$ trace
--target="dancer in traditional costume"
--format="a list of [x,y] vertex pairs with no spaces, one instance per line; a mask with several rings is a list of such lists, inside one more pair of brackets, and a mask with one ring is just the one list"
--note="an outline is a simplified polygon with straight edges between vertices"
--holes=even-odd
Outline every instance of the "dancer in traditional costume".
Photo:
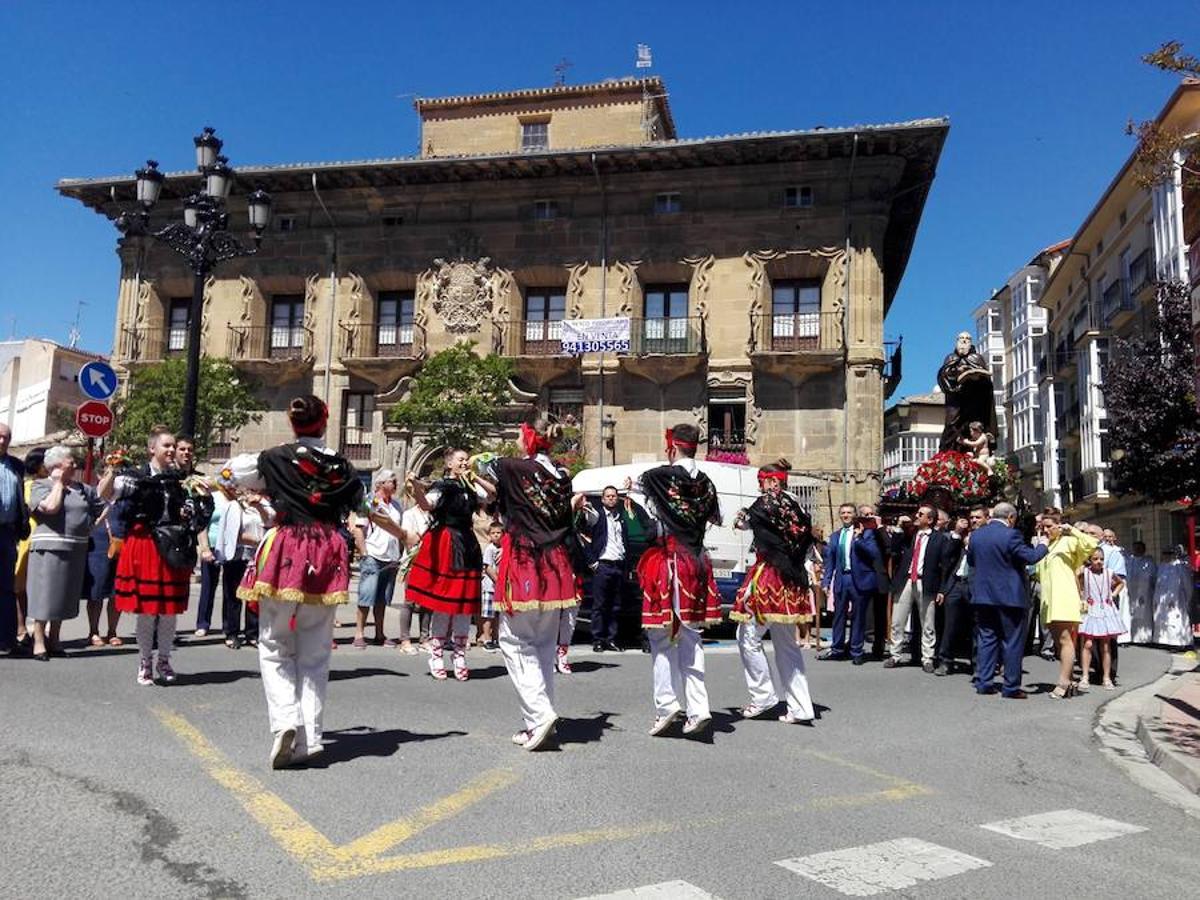
[[643,595],[642,625],[647,631],[651,652],[656,717],[649,733],[661,736],[683,713],[680,706],[681,693],[686,707],[685,734],[698,734],[711,726],[711,715],[704,680],[704,659],[701,634],[704,627],[721,622],[720,601],[709,556],[703,545],[708,523],[721,524],[718,494],[711,480],[698,467],[695,458],[699,435],[697,427],[683,423],[665,432],[668,463],[648,470],[640,476],[640,489],[648,501],[648,510],[658,524],[659,536],[638,562],[637,572]]
[[540,419],[533,427],[523,423],[520,436],[526,458],[500,458],[491,464],[497,483],[500,507],[505,523],[495,601],[500,614],[499,644],[505,664],[519,697],[525,726],[512,737],[514,743],[530,751],[540,748],[552,737],[557,717],[553,700],[553,684],[562,610],[578,606],[581,587],[575,569],[578,546],[574,525],[574,511],[595,517],[582,494],[573,494],[570,475],[553,463],[547,455],[556,427]]
[[114,579],[114,600],[117,611],[136,613],[139,657],[137,684],[147,686],[154,683],[155,670],[152,666],[153,647],[157,637],[157,678],[166,685],[175,682],[177,677],[170,662],[178,615],[187,609],[192,572],[197,560],[197,534],[207,528],[213,510],[212,497],[186,490],[183,473],[174,466],[175,437],[166,427],[155,427],[148,442],[150,460],[133,474],[119,475],[113,483],[113,515],[120,519],[119,532],[125,535]]
[[273,740],[269,760],[273,769],[304,762],[322,752],[322,722],[331,653],[335,606],[348,601],[349,573],[348,545],[337,530],[350,511],[362,511],[363,487],[350,463],[323,444],[329,409],[319,398],[310,395],[292,399],[288,414],[297,441],[254,454],[236,456],[222,474],[242,488],[266,492],[276,513],[276,526],[266,532],[237,594],[242,601],[259,603],[259,659]]
[[452,448],[445,454],[445,475],[428,490],[409,472],[405,485],[420,508],[433,514],[432,527],[422,536],[420,548],[409,569],[406,587],[406,600],[432,612],[431,635],[428,643],[431,675],[439,681],[447,678],[444,657],[445,643],[452,643],[454,675],[458,681],[469,679],[466,651],[472,618],[480,614],[483,560],[482,551],[473,526],[474,514],[495,495],[495,486],[471,472],[467,451]]
[[730,617],[739,623],[737,633],[739,651],[751,700],[740,712],[746,718],[758,718],[772,711],[779,701],[774,687],[761,640],[768,629],[788,709],[778,720],[791,724],[812,724],[814,712],[795,624],[807,621],[814,609],[806,563],[812,542],[811,518],[796,499],[785,490],[790,463],[783,459],[759,469],[758,476],[762,495],[747,509],[740,511],[734,527],[752,530],[757,558],[746,574]]

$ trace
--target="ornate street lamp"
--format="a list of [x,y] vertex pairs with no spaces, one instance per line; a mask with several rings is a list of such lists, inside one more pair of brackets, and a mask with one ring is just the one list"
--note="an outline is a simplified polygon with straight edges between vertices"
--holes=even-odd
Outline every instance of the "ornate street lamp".
[[115,224],[125,236],[150,236],[167,245],[185,258],[194,275],[193,295],[189,309],[187,344],[187,373],[181,427],[181,435],[195,437],[204,282],[218,262],[235,257],[252,255],[258,251],[263,233],[270,221],[271,197],[259,188],[247,195],[248,219],[254,231],[254,247],[244,246],[229,230],[226,203],[237,175],[220,152],[223,144],[210,126],[194,139],[197,168],[202,178],[201,190],[183,199],[183,221],[170,224],[154,232],[150,228],[150,210],[158,203],[165,177],[153,159],[135,172],[137,209],[121,213]]
[[610,449],[612,456],[612,465],[616,465],[615,450],[615,437],[616,419],[610,414],[606,414],[601,421],[601,434],[605,446]]

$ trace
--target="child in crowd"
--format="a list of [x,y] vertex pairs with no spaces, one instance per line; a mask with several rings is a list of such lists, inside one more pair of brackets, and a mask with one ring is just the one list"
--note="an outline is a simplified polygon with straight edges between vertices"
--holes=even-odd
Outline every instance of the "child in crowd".
[[501,559],[501,549],[504,530],[502,523],[494,522],[488,528],[488,542],[483,551],[483,562],[481,612],[480,616],[483,647],[487,652],[497,652],[499,648],[497,637],[497,614],[495,606],[495,586]]
[[1117,598],[1125,583],[1105,566],[1104,551],[1098,548],[1093,553],[1080,575],[1080,587],[1085,611],[1079,630],[1082,642],[1080,687],[1087,684],[1093,647],[1098,643],[1102,670],[1102,687],[1107,690],[1115,689],[1111,674],[1112,664],[1110,639],[1123,634],[1124,626],[1119,610]]

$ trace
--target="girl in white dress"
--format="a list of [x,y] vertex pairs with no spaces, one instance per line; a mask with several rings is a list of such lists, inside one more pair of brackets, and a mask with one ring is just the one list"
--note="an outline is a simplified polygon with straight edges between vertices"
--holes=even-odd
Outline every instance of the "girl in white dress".
[[1081,596],[1086,610],[1079,628],[1082,644],[1080,685],[1086,685],[1094,646],[1098,643],[1102,670],[1102,685],[1105,690],[1114,690],[1115,686],[1111,678],[1111,639],[1125,632],[1125,627],[1119,608],[1117,597],[1125,583],[1104,565],[1104,551],[1098,548],[1093,553],[1080,575]]

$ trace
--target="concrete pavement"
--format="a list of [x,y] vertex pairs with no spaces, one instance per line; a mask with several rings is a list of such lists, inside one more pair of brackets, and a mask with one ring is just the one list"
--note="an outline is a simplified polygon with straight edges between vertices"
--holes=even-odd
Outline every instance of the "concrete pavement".
[[[326,718],[330,748],[319,767],[274,773],[266,763],[269,738],[254,650],[230,651],[212,637],[181,647],[173,658],[181,680],[175,687],[138,688],[134,650],[81,650],[60,661],[0,660],[0,830],[7,845],[0,866],[6,895],[26,897],[104,897],[134,892],[193,897],[387,896],[446,891],[459,897],[661,896],[665,897],[862,896],[893,891],[932,897],[1011,897],[1087,891],[1092,896],[1174,897],[1192,892],[1198,821],[1172,798],[1148,790],[1104,755],[1092,731],[1105,691],[1058,703],[1038,694],[1023,702],[974,695],[965,676],[935,678],[920,671],[809,661],[809,675],[821,718],[814,728],[738,719],[733,711],[747,700],[736,650],[728,644],[709,647],[706,668],[717,724],[711,742],[650,737],[649,661],[644,655],[575,653],[577,673],[557,681],[563,746],[556,752],[528,755],[507,740],[518,725],[516,700],[498,655],[472,650],[472,681],[434,683],[423,659],[380,648],[336,650]],[[1154,682],[1169,667],[1167,653],[1123,647],[1122,679],[1129,687]],[[1054,666],[1029,657],[1025,685],[1036,692],[1050,688]]]

